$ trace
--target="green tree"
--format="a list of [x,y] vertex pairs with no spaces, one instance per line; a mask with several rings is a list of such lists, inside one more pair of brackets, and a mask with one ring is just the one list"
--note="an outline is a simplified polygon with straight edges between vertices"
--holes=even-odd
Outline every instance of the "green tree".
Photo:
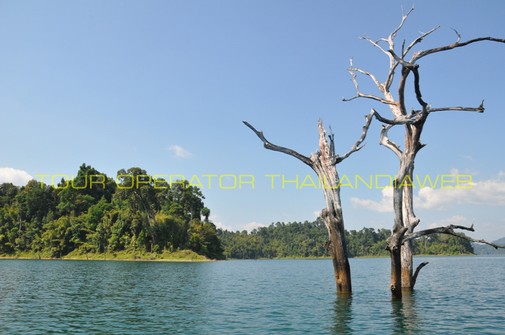
[[115,191],[116,184],[113,180],[89,165],[82,164],[79,169],[75,177],[69,180],[62,179],[57,188],[59,200],[58,207],[60,215],[71,215],[78,216],[86,212],[89,207],[97,203],[102,197],[110,201]]
[[190,185],[187,180],[184,180],[173,183],[167,191],[164,206],[164,210],[168,212],[168,214],[175,215],[184,218],[184,220],[188,222],[194,219],[200,219],[201,213],[205,206],[203,202],[204,196],[198,187]]
[[137,246],[144,244],[150,252],[157,243],[155,232],[156,221],[155,214],[160,208],[154,185],[154,179],[144,170],[137,167],[133,167],[126,170],[119,170],[116,177],[119,181],[118,190],[115,194],[119,200],[119,203],[128,207],[132,226],[133,239],[138,240]]

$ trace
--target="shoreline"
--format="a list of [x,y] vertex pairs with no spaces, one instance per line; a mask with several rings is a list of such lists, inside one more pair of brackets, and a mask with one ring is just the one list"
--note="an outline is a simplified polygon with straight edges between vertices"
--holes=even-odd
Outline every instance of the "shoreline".
[[159,254],[155,253],[130,253],[126,252],[106,253],[99,254],[95,253],[81,254],[69,254],[60,258],[52,257],[42,254],[25,253],[16,255],[0,255],[0,260],[43,260],[66,261],[119,261],[142,262],[209,262],[216,261],[205,257],[189,250],[182,250],[170,253],[163,253]]
[[[89,253],[89,254],[70,254],[60,258],[50,257],[46,255],[32,254],[8,255],[0,255],[0,260],[37,260],[70,261],[117,261],[140,262],[213,262],[219,260],[211,259],[188,250],[182,250],[171,253],[161,253],[163,254],[149,253],[137,254],[122,252],[102,254]],[[247,259],[231,258],[223,259],[226,261],[249,260],[331,260],[331,257],[288,257]],[[442,254],[437,255],[421,254],[413,257],[467,257],[480,256],[473,254]],[[351,257],[348,259],[388,258],[390,257],[385,255],[375,256],[363,256]]]
[[[232,261],[243,260],[331,260],[331,257],[327,256],[320,257],[285,257],[263,258],[227,258],[226,260]],[[416,257],[462,257],[483,256],[487,255],[465,254],[439,254],[435,255],[431,254],[417,254],[419,255],[414,255],[414,259]],[[371,255],[367,256],[361,256],[349,257],[349,260],[354,259],[365,259],[378,258],[376,259],[383,258],[388,259],[391,257],[388,255]]]

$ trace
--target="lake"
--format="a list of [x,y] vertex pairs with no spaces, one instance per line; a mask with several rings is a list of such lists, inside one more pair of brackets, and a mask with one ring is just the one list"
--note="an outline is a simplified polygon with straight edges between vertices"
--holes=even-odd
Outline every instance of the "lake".
[[351,259],[354,293],[351,299],[336,298],[331,262],[327,260],[286,260],[232,261],[192,263],[96,261],[0,260],[0,334],[315,334],[505,334],[505,257],[417,257],[415,262],[430,261],[419,276],[415,293],[399,301],[391,301],[389,289],[389,259]]

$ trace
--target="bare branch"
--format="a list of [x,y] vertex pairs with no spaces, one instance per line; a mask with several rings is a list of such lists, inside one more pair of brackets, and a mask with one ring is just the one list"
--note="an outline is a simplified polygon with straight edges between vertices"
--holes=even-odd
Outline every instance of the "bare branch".
[[460,237],[461,236],[454,232],[454,229],[458,229],[470,231],[474,231],[473,225],[469,227],[462,226],[458,225],[448,225],[450,226],[432,228],[419,231],[405,234],[403,241],[404,242],[418,238],[424,236],[435,234],[447,234],[456,236]]
[[[349,72],[354,85],[356,90],[357,95],[351,98],[343,98],[342,100],[345,102],[351,101],[357,98],[365,98],[377,101],[386,104],[396,106],[396,102],[392,98],[392,96],[388,93],[383,84],[381,84],[375,76],[371,73],[360,68],[352,67],[352,60],[351,63],[351,67],[348,68],[348,72]],[[360,73],[369,77],[383,94],[386,98],[382,98],[374,95],[362,93],[359,88],[359,85],[357,81],[357,77],[356,72]]]
[[461,36],[457,30],[453,28],[451,28],[455,33],[457,36],[458,37],[456,42],[459,43],[461,40]]
[[352,66],[352,58],[350,61],[350,66],[347,70],[351,76],[351,79],[356,89],[356,96],[348,99],[344,97],[342,100],[347,102],[353,100],[357,98],[365,98],[373,100],[378,101],[384,104],[392,104],[396,103],[392,100],[388,100],[374,95],[369,94],[365,94],[360,91],[356,73],[357,72],[369,77],[374,83],[381,92],[384,92],[384,86],[377,79],[372,73],[356,67]]
[[402,66],[401,78],[400,79],[398,87],[398,98],[400,110],[401,114],[404,115],[406,114],[405,99],[405,86],[407,79],[408,76],[410,72],[410,69],[406,67]]
[[350,98],[347,98],[343,97],[342,100],[343,102],[347,102],[352,101],[361,97],[357,95]]
[[395,119],[390,119],[386,118],[381,115],[374,109],[372,109],[372,111],[376,119],[381,122],[390,125],[395,125],[410,124],[414,123],[418,121],[422,118],[422,111],[414,111],[411,113],[407,115],[402,115],[398,117],[395,117]]
[[414,65],[406,61],[402,58],[397,55],[393,49],[387,50],[391,56],[397,63],[402,65],[402,71],[398,86],[398,99],[399,97],[398,103],[400,110],[400,114],[405,115],[406,114],[405,99],[405,87],[407,80],[409,74],[414,67]]
[[380,144],[388,148],[394,152],[398,157],[400,160],[401,158],[403,153],[398,145],[390,140],[389,140],[388,136],[388,132],[389,130],[393,125],[387,124],[389,125],[383,125],[380,136]]
[[[377,43],[368,38],[363,38],[378,48],[388,56],[390,61],[389,71],[387,80],[385,83],[381,83],[374,74],[357,67],[354,67],[352,63],[352,58],[350,61],[350,66],[347,71],[351,74],[351,78],[356,89],[357,95],[351,98],[343,98],[342,100],[346,102],[359,98],[365,98],[389,105],[394,115],[398,117],[398,116],[402,115],[402,111],[398,102],[396,102],[390,91],[390,87],[394,78],[395,70],[398,65],[391,53],[383,48]],[[360,91],[359,85],[357,81],[357,73],[364,75],[369,77],[383,95],[384,97],[382,98],[376,95],[370,94],[366,94]],[[379,41],[385,41],[389,43],[390,48],[394,47],[387,39],[382,39]]]
[[415,66],[412,70],[412,71],[414,74],[414,85],[416,96],[416,98],[421,106],[423,107],[423,110],[425,110],[428,105],[422,98],[422,95],[420,87],[420,78],[418,68],[418,66]]
[[350,151],[345,154],[345,155],[340,157],[336,154],[335,159],[334,165],[339,163],[350,156],[353,153],[360,150],[363,146],[361,145],[365,139],[367,135],[368,130],[374,115],[374,111],[372,110],[369,114],[365,116],[365,123],[362,128],[362,131],[360,137],[353,146]]
[[372,109],[372,112],[377,120],[381,122],[386,124],[393,125],[397,124],[396,121],[396,120],[389,119],[384,117],[374,109]]
[[386,104],[395,106],[397,104],[393,101],[387,100],[374,95],[366,94],[359,92],[357,92],[357,95],[351,98],[342,98],[342,101],[347,102],[354,100],[358,98],[364,98],[373,100]]
[[352,71],[352,73],[358,72],[369,77],[371,79],[381,92],[384,92],[384,88],[383,86],[375,76],[370,72],[364,70],[360,68],[355,67],[351,67],[350,66],[349,71]]
[[428,264],[430,263],[428,262],[421,262],[417,267],[412,277],[411,284],[411,288],[414,288],[418,275],[421,269]]
[[394,39],[403,26],[406,20],[411,13],[414,9],[414,5],[406,14],[402,15],[402,19],[401,22],[397,28],[392,32],[390,34],[388,38],[388,40],[394,40]]
[[[386,50],[376,42],[371,39],[368,37],[362,37],[361,39],[365,40],[367,41],[380,50],[384,53],[389,56],[387,50]],[[386,39],[381,39],[378,41],[383,41],[388,42],[388,40]]]
[[[387,39],[383,39],[388,43],[389,50],[395,50],[394,41],[398,32],[401,30],[410,13],[414,10],[414,5],[407,13],[402,15],[401,21],[399,25],[396,29],[391,32]],[[388,76],[384,86],[386,91],[389,92],[392,82],[394,77],[395,71],[399,63],[395,61],[391,54],[388,54],[389,59],[390,63]],[[402,49],[403,50],[405,42],[403,42]],[[395,110],[393,112],[396,116]]]
[[451,225],[443,227],[438,227],[410,233],[405,234],[403,241],[404,242],[415,239],[420,237],[429,235],[434,234],[446,234],[455,236],[472,242],[490,245],[496,249],[501,248],[505,249],[505,245],[498,245],[494,243],[485,241],[484,239],[477,240],[465,235],[460,235],[453,230],[458,229],[465,230],[474,232],[473,224],[469,227],[457,225]]
[[399,100],[402,111],[405,113],[404,93],[406,80],[411,70],[414,74],[414,85],[416,96],[416,98],[421,106],[423,106],[423,109],[427,107],[428,104],[422,99],[422,95],[420,87],[420,78],[418,69],[419,65],[410,63],[399,57],[393,50],[389,50],[390,53],[395,60],[402,65],[402,76],[399,83]]
[[402,52],[402,57],[404,58],[416,44],[419,44],[425,38],[432,33],[439,29],[441,27],[440,25],[433,28],[429,31],[423,34],[410,43],[406,50]]
[[390,68],[388,75],[388,77],[384,85],[386,90],[389,91],[391,86],[393,82],[396,69],[399,64],[398,62],[395,62]]
[[[332,130],[331,126],[329,126],[330,134],[329,133],[328,137],[330,141],[330,152],[329,152],[331,156],[335,156],[336,155],[335,150],[334,138],[334,134]],[[321,120],[318,122],[322,122]]]
[[460,37],[458,33],[458,39],[455,43],[448,45],[423,51],[419,51],[414,54],[410,62],[413,63],[426,56],[431,54],[455,49],[456,48],[463,47],[473,43],[484,41],[488,41],[501,43],[505,43],[505,39],[500,38],[488,37],[481,37],[473,39],[463,42],[459,42]]
[[478,107],[465,107],[459,106],[449,107],[433,108],[429,108],[428,112],[432,112],[451,111],[462,111],[475,112],[482,113],[485,111],[484,104],[484,99]]
[[281,152],[294,157],[298,159],[309,166],[312,167],[312,162],[309,157],[307,157],[291,149],[280,146],[273,144],[267,140],[263,134],[263,132],[261,131],[256,130],[252,125],[245,121],[242,122],[253,131],[264,144],[264,147],[269,150]]
[[490,242],[488,242],[482,239],[478,240],[467,237],[462,237],[472,242],[478,243],[485,244],[489,245],[496,249],[503,248],[501,249],[505,249],[505,245],[498,245],[494,243]]

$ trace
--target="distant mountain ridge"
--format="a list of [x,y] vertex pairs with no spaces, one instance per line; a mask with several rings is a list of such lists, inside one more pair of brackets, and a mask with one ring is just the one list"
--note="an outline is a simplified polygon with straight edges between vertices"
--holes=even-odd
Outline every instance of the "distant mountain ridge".
[[[472,243],[473,248],[476,255],[490,255],[501,254],[505,254],[505,249],[496,249],[491,246],[483,244],[476,243]],[[505,237],[504,237],[492,242],[495,244],[500,245],[505,245]]]

